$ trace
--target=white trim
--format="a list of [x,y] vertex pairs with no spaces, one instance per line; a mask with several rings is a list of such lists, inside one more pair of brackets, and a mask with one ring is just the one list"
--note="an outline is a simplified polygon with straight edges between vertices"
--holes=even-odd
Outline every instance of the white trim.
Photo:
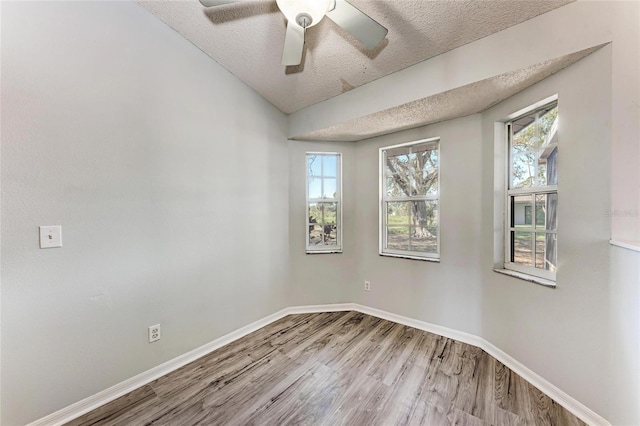
[[105,404],[114,400],[175,370],[208,354],[213,351],[257,330],[289,314],[290,308],[286,308],[229,333],[206,344],[168,361],[84,399],[29,424],[28,426],[55,426],[62,425]]
[[[387,257],[406,259],[417,260],[431,262],[440,263],[441,260],[440,257],[432,257],[422,256],[420,257],[409,254],[401,254],[404,252],[397,250],[399,251],[379,253],[380,256]],[[409,253],[415,253],[413,252],[406,252]]]
[[286,315],[294,314],[298,314],[317,313],[325,312],[356,311],[360,311],[360,305],[353,303],[340,303],[338,304],[312,305],[295,306],[286,308],[285,311],[287,311]]
[[639,252],[640,252],[640,241],[629,241],[613,240],[608,241],[611,245],[620,247],[634,251]]
[[517,278],[523,280],[542,285],[547,287],[554,288],[556,287],[556,282],[554,281],[543,278],[514,270],[506,269],[494,268],[493,271],[498,273]]
[[211,342],[175,358],[78,402],[31,423],[26,426],[56,426],[64,424],[84,414],[181,367],[225,345],[288,315],[293,314],[346,311],[356,311],[460,341],[480,348],[512,370],[584,422],[593,426],[612,426],[608,421],[561,390],[488,341],[476,335],[392,313],[387,311],[354,303],[299,306],[288,307],[223,336]]
[[[382,147],[378,148],[379,156],[379,201],[378,205],[379,217],[378,229],[379,235],[379,255],[383,256],[396,257],[415,260],[423,260],[439,262],[441,250],[441,228],[440,224],[441,210],[441,204],[440,200],[441,196],[440,184],[441,168],[441,137],[437,136],[429,138],[406,142],[394,145]],[[429,143],[437,144],[438,165],[437,170],[438,175],[437,194],[426,195],[387,198],[386,191],[386,152],[396,148],[416,146]],[[410,202],[412,201],[435,201],[437,204],[436,217],[437,227],[437,249],[436,253],[424,253],[417,251],[387,249],[387,231],[388,229],[386,204],[392,202]]]
[[378,309],[356,304],[355,310],[371,315],[456,340],[478,347],[482,349],[509,368],[570,412],[589,425],[596,426],[612,426],[608,421],[546,380],[494,345],[481,337],[468,333],[434,324],[406,317]]
[[[342,226],[342,221],[343,217],[342,212],[342,153],[338,152],[323,152],[309,151],[305,153],[305,191],[306,197],[305,212],[305,228],[306,254],[313,254],[320,253],[324,254],[341,253],[343,249],[342,244],[343,240],[342,235],[343,231]],[[309,224],[309,203],[336,203],[336,246],[312,246],[310,245],[308,228]],[[321,175],[318,177],[324,182],[324,178],[336,178],[336,188],[337,198],[309,198],[309,172],[307,168],[309,155],[334,155],[338,157],[336,171],[336,176],[324,176],[324,160],[322,160],[321,167]],[[325,185],[321,182],[321,189]]]
[[386,311],[363,305],[355,304],[354,310],[370,315],[390,321],[439,335],[448,338],[452,339],[478,347],[481,347],[483,339],[475,335],[427,322],[422,321],[403,316]]
[[503,121],[504,122],[512,121],[523,116],[533,112],[544,107],[548,104],[550,104],[558,101],[558,94],[555,94],[526,107],[507,116]]

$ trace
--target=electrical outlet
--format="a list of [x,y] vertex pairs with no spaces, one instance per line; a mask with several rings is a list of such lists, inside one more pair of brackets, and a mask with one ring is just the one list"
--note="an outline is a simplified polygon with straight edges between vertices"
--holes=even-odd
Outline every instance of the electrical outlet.
[[364,290],[367,291],[371,291],[371,285],[370,281],[364,281]]
[[149,343],[151,343],[160,340],[161,336],[161,328],[160,324],[155,324],[157,325],[150,326],[148,327],[148,331]]

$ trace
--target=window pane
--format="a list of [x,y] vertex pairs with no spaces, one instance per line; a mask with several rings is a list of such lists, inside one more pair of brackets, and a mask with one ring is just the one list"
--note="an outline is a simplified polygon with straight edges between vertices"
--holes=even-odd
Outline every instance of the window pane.
[[308,252],[315,252],[327,251],[327,246],[335,246],[336,250],[340,248],[338,231],[340,226],[338,214],[340,207],[338,198],[340,190],[340,164],[341,158],[339,154],[322,154],[306,153],[307,177],[307,204]]
[[437,226],[437,213],[438,201],[414,201],[409,204],[411,219],[411,224],[414,226],[424,227],[429,226]]
[[528,228],[532,226],[531,216],[532,200],[532,196],[530,195],[511,196],[511,210],[512,208],[511,226],[517,228]]
[[337,177],[337,155],[323,155],[323,176],[333,177]]
[[523,193],[518,195],[508,195],[509,207],[508,228],[504,231],[509,233],[509,242],[506,251],[509,257],[505,259],[506,263],[512,263],[522,266],[514,269],[527,272],[535,276],[549,276],[539,271],[544,270],[555,272],[557,256],[556,250],[557,238],[557,208],[558,196],[557,192],[545,193],[544,188],[557,185],[558,123],[558,106],[555,102],[513,120],[509,124],[510,128],[509,151],[509,185],[507,189]]
[[531,206],[529,205],[525,205],[524,208],[524,217],[525,225],[532,225],[532,221]]
[[322,226],[318,224],[309,224],[308,229],[309,227],[309,245],[312,246],[317,245],[321,245],[322,243]]
[[337,229],[336,225],[329,225],[325,224],[322,229],[323,229],[324,235],[324,244],[327,245],[337,245]]
[[430,227],[412,227],[411,229],[410,250],[417,251],[428,253],[437,253],[437,236],[438,228],[434,226]]
[[337,197],[336,186],[336,179],[334,178],[325,178],[323,179],[324,185],[322,197],[323,198],[335,198]]
[[335,225],[337,222],[337,203],[322,203],[323,207],[323,214],[324,212],[323,223],[328,224]]
[[409,225],[410,221],[409,210],[409,202],[391,202],[387,204],[387,225]]
[[322,223],[322,206],[317,203],[310,203],[308,207],[309,214],[308,215],[308,219],[310,224],[317,223]]
[[402,250],[409,250],[409,240],[410,226],[389,226],[387,229],[387,248],[391,249]]
[[[432,140],[383,149],[382,156],[384,163],[384,180],[385,216],[382,230],[386,243],[382,249],[408,251],[412,252],[417,256],[427,257],[424,253],[438,253],[438,200],[425,200],[425,198],[436,198],[439,194],[438,185],[439,161],[439,140]],[[401,201],[396,199],[409,197],[416,201]]]
[[433,150],[426,151],[424,155],[424,162],[427,167],[423,170],[430,171],[438,169],[439,165],[439,157],[437,147],[435,145]]
[[539,166],[540,170],[539,173],[540,185],[557,185],[557,160],[558,150],[557,146],[552,146],[543,151],[540,156],[539,162]]
[[530,153],[526,154],[518,155],[512,158],[512,175],[511,188],[516,188],[531,187],[534,185],[536,154],[534,153]]
[[535,248],[536,252],[535,257],[535,267],[543,270],[544,264],[545,239],[545,233],[536,233],[535,236],[536,239],[535,244]]
[[321,155],[309,154],[307,156],[307,166],[308,170],[307,172],[309,176],[321,176]]
[[557,234],[552,234],[536,233],[536,268],[552,271],[556,272],[557,266]]
[[557,105],[545,111],[541,111],[539,114],[539,130],[541,144],[543,145],[551,143],[548,139],[550,135],[554,123],[558,116],[558,109]]
[[312,199],[314,199],[321,198],[322,192],[321,186],[322,182],[322,178],[313,177],[309,177],[308,180],[308,186],[309,184],[308,193],[308,197]]
[[549,194],[540,194],[536,195],[536,228],[553,231],[557,230],[557,209],[558,193],[551,193]]
[[438,174],[437,170],[433,170],[430,172],[420,170],[416,170],[411,176],[410,183],[412,196],[429,195],[433,195],[437,194],[437,187],[438,183],[437,180]]
[[511,155],[516,155],[528,151],[535,150],[539,145],[535,119],[536,115],[533,113],[513,121],[512,124]]
[[513,231],[511,232],[512,248],[512,257],[511,261],[517,264],[527,266],[533,266],[532,261],[532,232]]
[[427,175],[427,171],[423,173],[428,176],[424,176],[426,191],[426,195],[438,195],[438,172],[436,169]]
[[406,179],[402,179],[399,175],[395,174],[386,177],[386,191],[387,197],[399,197],[408,196],[404,190],[403,190],[401,185],[406,185]]
[[402,155],[388,156],[386,158],[386,171],[388,174],[399,173],[405,175],[409,168],[409,158],[408,154],[400,154]]

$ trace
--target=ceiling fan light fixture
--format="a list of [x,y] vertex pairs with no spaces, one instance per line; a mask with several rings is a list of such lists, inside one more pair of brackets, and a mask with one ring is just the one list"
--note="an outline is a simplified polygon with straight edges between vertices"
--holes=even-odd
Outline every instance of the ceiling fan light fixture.
[[329,10],[335,0],[275,0],[279,8],[289,22],[293,22],[305,28],[311,27],[319,23]]

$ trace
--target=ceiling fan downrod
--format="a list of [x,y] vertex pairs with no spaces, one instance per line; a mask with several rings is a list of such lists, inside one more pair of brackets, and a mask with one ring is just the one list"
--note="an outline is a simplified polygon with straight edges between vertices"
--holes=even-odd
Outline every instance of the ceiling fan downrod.
[[313,19],[312,18],[308,13],[304,12],[302,12],[297,15],[295,19],[296,23],[301,26],[301,27],[306,29],[308,27],[313,23]]

